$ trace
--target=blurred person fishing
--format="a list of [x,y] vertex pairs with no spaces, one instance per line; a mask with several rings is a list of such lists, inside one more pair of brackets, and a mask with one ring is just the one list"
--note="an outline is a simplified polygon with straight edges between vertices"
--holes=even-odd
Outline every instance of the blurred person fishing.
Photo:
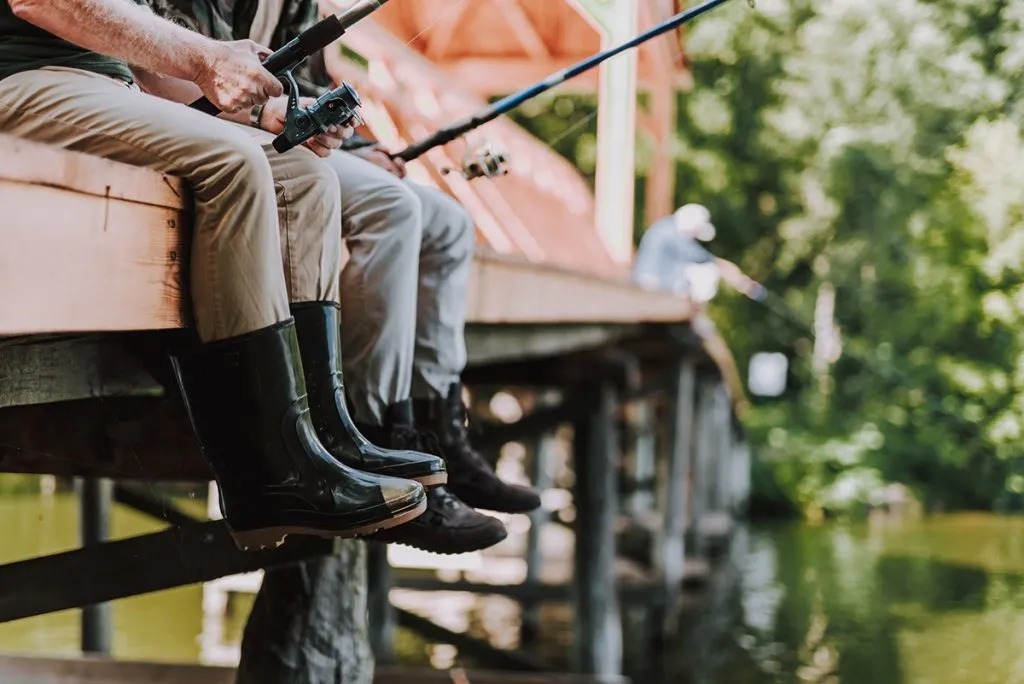
[[712,241],[716,234],[709,210],[701,204],[689,203],[679,208],[674,214],[659,219],[646,230],[640,243],[632,271],[632,280],[645,289],[664,291],[689,298],[701,305],[706,304],[717,294],[719,281],[723,280],[744,295],[756,301],[764,301],[768,293],[764,286],[745,275],[737,265],[727,260],[716,257],[701,244]]

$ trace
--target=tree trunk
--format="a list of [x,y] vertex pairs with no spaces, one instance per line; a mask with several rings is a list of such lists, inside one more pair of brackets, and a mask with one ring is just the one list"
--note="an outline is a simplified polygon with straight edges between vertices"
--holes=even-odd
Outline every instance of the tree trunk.
[[282,567],[268,569],[244,632],[237,684],[372,684],[374,661],[368,637],[365,548],[362,542],[350,540],[342,542],[339,554]]

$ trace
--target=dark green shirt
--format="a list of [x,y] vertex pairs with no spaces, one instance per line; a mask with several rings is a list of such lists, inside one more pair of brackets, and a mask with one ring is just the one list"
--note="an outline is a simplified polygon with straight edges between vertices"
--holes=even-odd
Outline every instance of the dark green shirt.
[[[15,16],[7,0],[0,1],[0,79],[18,73],[47,66],[58,66],[82,69],[110,76],[131,82],[132,76],[128,66],[121,60],[92,52],[72,44],[38,27]],[[133,0],[142,5],[144,0]]]
[[[214,39],[227,41],[248,38],[260,0],[145,0],[156,14]],[[275,50],[280,48],[316,22],[320,14],[317,0],[285,0],[268,48]],[[327,71],[323,50],[305,60],[293,72],[302,96],[317,97],[333,87],[333,80]],[[377,144],[355,135],[344,142],[343,149],[350,150]]]

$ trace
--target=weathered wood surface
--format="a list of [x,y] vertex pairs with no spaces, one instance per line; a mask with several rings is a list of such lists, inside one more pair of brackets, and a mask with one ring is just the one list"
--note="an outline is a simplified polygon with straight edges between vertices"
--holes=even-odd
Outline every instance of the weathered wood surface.
[[[0,683],[9,684],[235,684],[235,670],[231,668],[192,665],[118,661],[94,658],[39,658],[0,655]],[[574,674],[518,673],[455,670],[451,671],[380,667],[373,677],[373,684],[597,684],[593,678]],[[629,680],[623,677],[602,680],[608,684],[629,684]]]
[[181,283],[187,247],[186,213],[181,210],[186,197],[181,182],[166,175],[0,135],[0,205],[3,209],[3,229],[0,233],[0,293],[0,335],[97,330],[148,330],[184,326]]
[[[0,298],[0,335],[78,331],[117,331],[179,328],[186,324],[182,277],[186,240],[187,196],[180,182],[166,175],[0,135],[0,206],[9,207],[0,236],[0,291],[20,293],[15,297]],[[691,317],[691,302],[666,294],[644,292],[625,279],[612,279],[518,259],[480,254],[474,263],[468,306],[470,322],[489,323],[680,321]]]
[[19,619],[210,580],[329,553],[334,547],[334,541],[305,537],[293,537],[275,551],[243,552],[238,550],[222,522],[216,520],[191,529],[171,528],[163,531],[0,566],[0,587],[15,587],[13,591],[0,591],[0,623]]

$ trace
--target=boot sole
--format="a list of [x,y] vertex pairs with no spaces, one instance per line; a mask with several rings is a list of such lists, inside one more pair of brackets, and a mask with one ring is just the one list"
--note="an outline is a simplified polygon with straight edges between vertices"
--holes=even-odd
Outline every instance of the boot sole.
[[291,526],[271,527],[241,532],[230,531],[237,547],[243,551],[257,551],[267,549],[275,549],[283,544],[287,536],[291,534],[313,536],[324,538],[339,538],[346,539],[362,536],[401,525],[415,519],[427,510],[427,502],[425,498],[413,507],[383,521],[345,530],[328,530],[299,526]]
[[421,477],[409,478],[419,483],[425,487],[429,487],[445,485],[448,481],[448,477],[447,473],[440,473]]
[[397,546],[402,546],[444,556],[458,555],[480,551],[493,547],[506,540],[508,536],[507,534],[484,545],[480,544],[473,544],[451,545],[447,549],[443,550],[413,543],[405,542],[375,542],[378,543],[391,544]]

